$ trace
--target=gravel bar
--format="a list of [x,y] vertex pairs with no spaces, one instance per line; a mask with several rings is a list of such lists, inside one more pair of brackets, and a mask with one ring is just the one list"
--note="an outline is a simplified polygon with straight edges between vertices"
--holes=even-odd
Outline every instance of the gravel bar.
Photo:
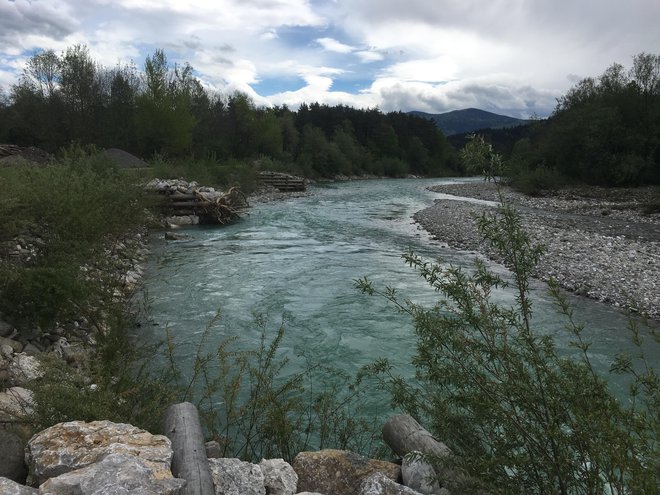
[[[534,243],[544,244],[547,250],[535,272],[535,277],[544,280],[553,278],[565,289],[617,307],[638,312],[654,320],[660,320],[660,214],[643,214],[642,206],[658,194],[658,188],[610,189],[592,187],[566,188],[545,197],[528,197],[502,185],[502,197],[516,208],[522,217],[523,225]],[[465,183],[434,186],[429,189],[442,194],[432,206],[415,214],[414,219],[435,238],[457,249],[479,252],[495,261],[502,261],[480,240],[474,218],[494,206],[487,204],[470,202],[467,197],[489,202],[499,200],[496,185],[488,182]]]

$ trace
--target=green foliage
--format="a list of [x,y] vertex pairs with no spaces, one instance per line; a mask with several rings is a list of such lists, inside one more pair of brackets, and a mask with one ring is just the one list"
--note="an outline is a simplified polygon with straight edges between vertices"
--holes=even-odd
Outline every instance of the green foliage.
[[35,432],[60,422],[78,420],[85,421],[106,420],[123,423],[129,423],[152,432],[160,432],[162,428],[162,416],[166,407],[175,402],[180,391],[168,370],[154,370],[148,366],[160,352],[159,346],[148,346],[138,343],[126,333],[129,323],[126,319],[128,315],[123,314],[119,303],[112,310],[112,315],[102,329],[96,329],[96,345],[86,350],[88,354],[77,369],[53,355],[43,355],[40,359],[45,375],[31,384],[35,405],[26,419]]
[[[0,248],[3,252],[0,270],[0,309],[7,315],[31,322],[45,328],[87,306],[97,306],[113,292],[118,281],[105,279],[95,272],[102,266],[112,264],[103,249],[128,231],[143,224],[146,204],[142,191],[101,155],[92,150],[71,148],[64,151],[62,161],[57,165],[42,167],[27,165],[4,168],[0,172],[3,195],[0,199],[0,219],[4,227],[0,235]],[[33,252],[25,262],[15,263],[7,255],[18,239]]]
[[[302,371],[293,373],[288,369],[288,358],[283,356],[280,347],[284,338],[284,325],[273,331],[264,317],[256,317],[255,323],[260,330],[260,339],[256,349],[236,350],[238,343],[236,338],[227,339],[211,352],[206,351],[208,337],[218,320],[218,315],[208,326],[198,345],[190,375],[185,381],[182,400],[192,400],[198,404],[207,432],[223,446],[223,455],[257,461],[263,458],[281,457],[289,461],[300,451],[313,449],[334,448],[345,449],[376,456],[382,447],[378,440],[380,432],[366,416],[364,399],[368,390],[360,380],[352,380],[337,369],[309,364]],[[173,339],[169,336],[169,367],[183,380]]]
[[459,157],[466,171],[472,175],[482,175],[489,179],[502,174],[502,157],[497,153],[495,153],[492,146],[484,140],[483,136],[474,134],[467,137],[469,141],[459,154]]
[[[399,300],[395,289],[376,290],[366,278],[356,285],[366,294],[379,294],[413,317],[418,340],[415,358],[416,382],[408,383],[397,377],[387,361],[376,362],[370,369],[392,393],[393,404],[415,416],[451,447],[455,455],[451,461],[495,493],[568,493],[602,494],[607,489],[614,493],[652,493],[656,488],[658,466],[657,437],[660,421],[658,372],[644,359],[619,356],[612,365],[613,372],[628,373],[631,381],[629,401],[621,404],[611,395],[605,378],[596,373],[590,360],[589,343],[582,338],[583,326],[574,321],[571,308],[556,285],[549,285],[560,315],[564,316],[574,351],[570,356],[557,350],[553,337],[535,330],[528,280],[543,249],[531,244],[516,212],[504,204],[496,214],[485,214],[477,222],[482,236],[503,258],[512,271],[512,281],[494,273],[481,261],[476,261],[474,271],[427,262],[411,253],[404,258],[442,297],[432,309]],[[633,341],[641,351],[657,342],[657,334],[644,335],[632,321]],[[505,286],[515,293],[515,303],[510,306],[493,302],[492,292]]]
[[247,163],[265,156],[285,166],[287,171],[300,173],[312,177],[333,177],[337,175],[390,174],[445,175],[457,166],[452,150],[433,123],[422,118],[400,112],[384,114],[375,109],[361,110],[343,106],[332,107],[316,103],[302,106],[297,113],[285,108],[258,108],[246,94],[238,93],[223,95],[206,91],[189,64],[171,66],[163,50],[158,50],[146,58],[143,73],[131,65],[107,69],[95,62],[84,45],[75,45],[58,55],[52,50],[37,53],[27,61],[21,81],[12,88],[7,114],[9,118],[5,124],[9,141],[21,145],[36,145],[54,151],[73,142],[120,148],[147,157],[162,155],[179,158],[192,155],[197,157],[212,156],[219,161],[236,160]]

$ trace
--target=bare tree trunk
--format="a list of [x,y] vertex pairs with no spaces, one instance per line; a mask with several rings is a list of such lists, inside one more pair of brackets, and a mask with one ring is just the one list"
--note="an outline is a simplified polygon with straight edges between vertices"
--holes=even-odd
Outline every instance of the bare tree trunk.
[[178,404],[170,405],[165,414],[164,425],[165,433],[172,443],[173,454],[172,471],[175,477],[183,479],[187,482],[184,493],[188,495],[213,495],[215,492],[206,452],[204,439],[196,406],[189,402],[184,402]]

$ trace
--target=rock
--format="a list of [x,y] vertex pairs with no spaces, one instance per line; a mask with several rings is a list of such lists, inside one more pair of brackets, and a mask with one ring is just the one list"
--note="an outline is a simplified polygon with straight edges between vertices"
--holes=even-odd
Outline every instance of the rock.
[[167,224],[176,226],[193,225],[199,225],[199,216],[195,215],[184,215],[182,216],[171,216],[166,218],[165,221]]
[[14,350],[12,346],[8,344],[0,344],[0,355],[4,357],[5,358],[12,358],[14,354]]
[[27,468],[24,461],[24,454],[25,442],[17,435],[8,431],[0,430],[0,477],[9,479],[13,481],[21,483],[25,481],[27,474]]
[[186,235],[173,232],[166,232],[165,235],[165,239],[168,240],[176,241],[181,240],[185,240],[189,238],[190,237]]
[[4,346],[6,345],[12,348],[13,352],[15,353],[19,353],[23,351],[23,344],[15,340],[5,337],[0,336],[0,346]]
[[377,472],[365,479],[360,486],[359,495],[421,495],[413,489],[397,483],[379,472]]
[[11,387],[4,392],[0,392],[0,422],[13,422],[19,420],[25,416],[31,414],[34,403],[31,391],[21,387]]
[[292,495],[297,493],[298,476],[290,465],[282,459],[264,459],[259,464],[264,476],[264,484],[268,495]]
[[171,495],[184,494],[185,480],[159,477],[148,463],[138,457],[131,455],[114,453],[109,455],[98,462],[77,470],[68,472],[56,477],[48,479],[39,488],[39,494],[60,495],[95,495],[108,494]]
[[400,478],[400,467],[393,463],[377,460],[371,460],[357,454],[348,451],[334,450],[323,450],[316,452],[301,452],[294,458],[293,467],[298,476],[298,489],[302,491],[317,491],[337,495],[352,495],[358,492],[361,484],[365,479],[378,471],[395,482]]
[[44,373],[37,358],[22,352],[14,356],[9,366],[10,380],[15,386],[23,386],[28,384],[32,381],[42,377]]
[[14,330],[14,327],[10,324],[1,319],[0,320],[0,337],[6,337],[12,334]]
[[402,479],[404,485],[423,494],[439,494],[441,489],[437,481],[434,480],[436,474],[432,466],[426,462],[420,459],[415,459],[408,456],[404,456],[402,464]]
[[222,451],[220,443],[214,440],[205,443],[205,447],[206,453],[207,458],[218,458],[222,457]]
[[0,493],[3,495],[36,495],[39,493],[35,488],[27,487],[7,478],[0,477]]
[[22,352],[31,356],[37,356],[43,352],[44,348],[38,342],[32,341],[27,343]]
[[96,421],[88,423],[81,421],[74,421],[55,425],[35,435],[29,440],[26,450],[26,460],[29,470],[28,483],[39,484],[50,478],[91,465],[111,454],[131,455],[137,457],[152,469],[155,479],[165,479],[171,477],[170,469],[172,456],[171,443],[167,437],[160,435],[154,435],[131,425],[104,421]]
[[262,471],[258,465],[253,464],[232,458],[222,458],[220,459],[209,459],[209,464],[215,488],[215,495],[266,495],[266,491],[264,483],[265,479]]

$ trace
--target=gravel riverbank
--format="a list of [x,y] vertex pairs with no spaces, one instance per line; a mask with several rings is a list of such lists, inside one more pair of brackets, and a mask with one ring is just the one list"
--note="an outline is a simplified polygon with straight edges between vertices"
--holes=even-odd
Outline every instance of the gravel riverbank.
[[[594,187],[582,188],[567,188],[547,197],[527,197],[504,186],[503,191],[504,199],[514,205],[521,214],[524,226],[534,242],[546,244],[547,250],[534,275],[543,280],[554,278],[565,289],[617,307],[638,311],[660,321],[660,214],[643,214],[641,206],[650,200],[657,191],[650,188],[609,190]],[[465,197],[489,202],[499,200],[494,183],[474,182],[470,183],[433,186],[432,190],[440,194],[434,205],[415,214],[414,219],[435,238],[455,248],[479,252],[497,261],[501,261],[480,241],[473,217],[494,206],[489,204],[469,202]]]

